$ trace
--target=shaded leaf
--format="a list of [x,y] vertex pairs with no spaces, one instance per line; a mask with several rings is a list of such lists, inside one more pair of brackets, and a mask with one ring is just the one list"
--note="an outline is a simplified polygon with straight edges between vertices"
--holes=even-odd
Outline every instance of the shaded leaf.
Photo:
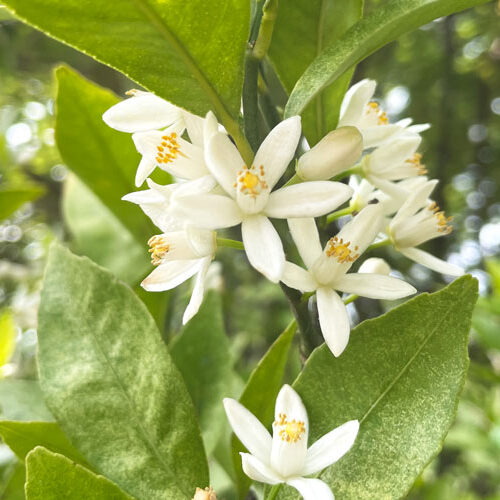
[[43,396],[38,381],[15,379],[4,379],[0,381],[0,420],[33,421],[53,421],[54,419],[44,403]]
[[170,357],[153,320],[140,300],[123,284],[119,282],[108,272],[85,258],[75,256],[61,246],[54,245],[50,251],[42,295],[39,318],[39,361],[40,377],[47,403],[66,435],[96,470],[104,474],[133,496],[145,499],[191,499],[194,485],[208,485],[206,460],[193,406],[181,377]]

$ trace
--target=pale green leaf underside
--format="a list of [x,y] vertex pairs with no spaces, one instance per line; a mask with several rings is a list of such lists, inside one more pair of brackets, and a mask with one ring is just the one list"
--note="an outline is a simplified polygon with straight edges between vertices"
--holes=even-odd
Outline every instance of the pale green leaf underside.
[[36,420],[41,421],[54,421],[53,417],[45,405],[38,381],[33,380],[11,379],[4,379],[0,381],[0,420],[32,421]]
[[37,447],[28,454],[26,461],[27,472],[26,491],[26,500],[134,500],[130,496],[124,493],[118,486],[102,476],[97,475],[76,464],[64,456],[50,451],[42,447]]
[[[330,485],[337,498],[349,500],[398,499],[403,497],[426,465],[440,450],[444,438],[454,418],[460,392],[464,382],[468,363],[467,344],[472,311],[477,295],[477,281],[466,275],[441,291],[431,295],[423,294],[376,319],[365,321],[352,331],[350,342],[345,352],[338,358],[334,358],[325,346],[318,348],[309,359],[302,373],[294,385],[301,396],[308,410],[311,427],[310,443],[347,420],[358,419],[361,423],[360,431],[354,446],[346,456],[322,473],[320,477]],[[291,489],[279,498],[297,498]]]
[[484,3],[488,0],[389,0],[352,26],[340,39],[328,45],[306,70],[293,89],[285,110],[286,117],[300,114],[310,101],[328,85],[340,78],[346,71],[380,48],[397,38],[401,35],[433,20],[473,6]]
[[96,470],[115,482],[124,490],[140,499],[187,500],[192,497],[193,485],[208,484],[207,464],[193,406],[181,377],[171,359],[154,322],[143,304],[128,287],[118,281],[108,272],[85,258],[75,256],[57,244],[51,248],[45,277],[39,316],[39,363],[41,384],[48,405],[66,435]]
[[162,97],[197,114],[203,115],[212,108],[220,115],[228,114],[234,117],[238,116],[243,78],[243,58],[249,27],[249,2],[245,0],[130,0],[117,0],[110,2],[99,0],[6,0],[4,4],[23,20],[104,63],[119,70],[141,85]]

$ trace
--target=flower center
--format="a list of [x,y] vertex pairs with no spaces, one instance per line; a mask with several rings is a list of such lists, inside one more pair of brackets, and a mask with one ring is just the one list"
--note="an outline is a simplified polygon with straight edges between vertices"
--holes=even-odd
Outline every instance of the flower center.
[[378,125],[387,125],[389,122],[386,112],[381,109],[380,108],[378,103],[374,101],[370,101],[367,105],[367,109],[366,113],[369,114],[373,113],[377,115],[378,119]]
[[454,217],[446,217],[445,213],[440,208],[436,203],[437,202],[433,202],[426,208],[432,212],[436,220],[437,227],[438,231],[442,233],[447,234],[451,233],[453,228],[450,224]]
[[419,153],[415,153],[412,157],[406,160],[405,162],[410,164],[417,169],[418,176],[419,175],[424,175],[428,172],[424,165],[421,164],[422,155]]
[[174,131],[171,134],[162,136],[162,142],[157,147],[157,153],[156,160],[158,163],[162,163],[166,164],[176,159],[178,155],[186,157],[180,150],[180,146],[177,140],[177,135]]
[[151,253],[151,260],[152,264],[156,266],[161,264],[162,260],[169,251],[170,250],[170,246],[164,237],[157,235],[155,235],[148,240],[148,245],[150,246],[149,253]]
[[332,257],[336,259],[339,263],[353,262],[359,257],[360,253],[354,253],[358,250],[359,246],[354,246],[352,250],[350,247],[351,243],[335,236],[328,241],[325,252],[328,257]]
[[283,441],[290,442],[294,443],[301,439],[302,436],[305,432],[305,423],[302,421],[297,421],[294,419],[290,421],[287,418],[286,414],[278,414],[279,420],[275,421],[273,425],[280,427],[282,427],[279,431],[279,435]]
[[268,188],[268,186],[265,180],[263,164],[257,169],[254,165],[249,168],[245,165],[237,174],[237,181],[234,185],[238,190],[244,194],[254,197],[260,194],[262,190]]

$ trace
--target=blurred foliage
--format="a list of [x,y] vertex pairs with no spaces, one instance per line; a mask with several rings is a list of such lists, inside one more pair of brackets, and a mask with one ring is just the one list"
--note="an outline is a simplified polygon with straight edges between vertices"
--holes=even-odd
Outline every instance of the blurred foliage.
[[[453,235],[430,243],[432,252],[462,266],[479,279],[482,296],[476,308],[469,375],[455,423],[440,455],[428,466],[407,497],[412,500],[500,500],[500,259],[500,4],[495,1],[465,12],[437,20],[397,40],[358,65],[354,80],[369,77],[379,81],[378,95],[392,120],[411,115],[416,123],[431,122],[432,128],[424,134],[424,159],[431,176],[442,180],[436,196],[440,206],[455,217]],[[134,85],[120,74],[12,19],[5,9],[0,8],[0,215],[3,191],[21,191],[27,197],[0,221],[0,327],[1,376],[27,383],[37,395],[35,362],[38,295],[48,245],[55,237],[66,241],[77,251],[95,258],[118,275],[122,274],[131,284],[138,283],[149,269],[127,269],[127,263],[112,257],[120,247],[131,245],[121,240],[116,220],[69,175],[54,145],[54,94],[53,67],[64,61],[90,79],[121,94]],[[221,266],[213,268],[212,286],[221,290],[228,334],[232,337],[231,354],[242,381],[289,321],[289,308],[279,288],[250,271],[244,253],[224,248],[220,253]],[[0,499],[23,499],[24,470],[7,446],[0,444]],[[157,322],[164,325],[165,338],[173,338],[180,329],[179,316],[188,299],[188,288],[185,284],[172,293],[167,305],[155,294]],[[377,254],[393,260],[419,290],[435,290],[441,287],[442,277],[382,249]],[[386,305],[364,300],[350,307],[355,321],[380,313]],[[294,365],[289,369],[289,381],[299,369],[298,349],[295,345]],[[217,457],[213,469],[223,478],[223,457]],[[2,354],[9,352],[8,338],[15,337],[15,348],[8,358]],[[103,244],[97,248],[84,236],[89,233]],[[368,0],[366,10],[374,8],[384,0]],[[5,334],[7,318],[12,318],[14,330]],[[32,411],[25,408],[29,401],[23,400],[19,412]],[[72,205],[67,201],[70,192],[76,193]],[[34,406],[39,404],[38,396],[33,396]],[[141,252],[135,243],[131,252]],[[139,293],[142,300],[150,294]]]

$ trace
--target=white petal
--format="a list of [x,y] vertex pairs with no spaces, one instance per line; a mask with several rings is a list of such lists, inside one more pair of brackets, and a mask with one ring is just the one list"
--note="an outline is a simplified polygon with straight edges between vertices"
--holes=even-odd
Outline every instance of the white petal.
[[194,180],[175,184],[176,187],[172,194],[172,200],[178,199],[179,197],[196,195],[209,193],[213,189],[214,189],[217,183],[213,176],[209,174]]
[[322,248],[315,220],[312,218],[296,218],[288,220],[288,225],[293,239],[301,257],[305,265],[306,265],[309,270],[322,253]]
[[278,282],[282,276],[285,260],[284,250],[278,234],[276,230],[268,218],[262,215],[256,215],[245,218],[242,223],[242,238],[247,256],[252,266],[273,282]]
[[117,130],[125,132],[136,132],[157,129],[165,127],[175,122],[181,118],[181,110],[168,102],[150,93],[140,92],[140,93],[115,105],[106,111],[103,115],[104,122],[109,126]]
[[352,420],[340,426],[323,436],[308,449],[305,467],[303,475],[314,474],[333,464],[346,454],[352,446],[358,433],[360,423],[356,420]]
[[378,170],[384,170],[392,165],[404,164],[404,162],[412,157],[419,146],[421,141],[420,136],[409,136],[400,139],[390,144],[378,147],[373,153],[366,157],[369,161],[369,168],[375,175]]
[[404,219],[414,214],[421,208],[427,205],[428,199],[431,193],[439,181],[437,180],[430,180],[421,185],[414,191],[410,195],[400,208],[394,217],[391,222],[391,227],[393,227],[401,221],[404,223]]
[[277,182],[282,176],[295,153],[301,133],[301,123],[300,116],[294,116],[279,123],[267,136],[262,143],[257,152],[254,160],[254,164],[257,168],[263,165],[265,173],[265,178],[271,190]]
[[350,125],[356,126],[358,122],[365,110],[365,106],[371,99],[375,93],[376,83],[374,80],[364,79],[349,88],[344,97],[342,102],[338,127]]
[[237,180],[237,173],[244,167],[244,162],[236,147],[225,133],[220,132],[216,132],[211,137],[205,150],[205,158],[208,168],[212,174],[227,193],[234,197],[236,192],[234,184]]
[[182,217],[193,224],[206,229],[215,229],[231,227],[240,223],[242,219],[242,214],[237,204],[230,198],[226,196],[210,194],[200,194],[195,196],[186,196],[176,197],[173,201],[173,213]]
[[319,479],[298,477],[296,478],[289,479],[285,482],[299,491],[304,500],[334,500],[334,496],[328,485],[323,481]]
[[209,256],[202,259],[201,267],[196,276],[191,296],[189,303],[184,312],[182,322],[184,326],[193,316],[195,316],[199,309],[203,300],[205,287],[204,287],[206,275],[212,259],[210,256]]
[[393,124],[389,124],[385,125],[377,125],[372,127],[368,127],[361,129],[365,149],[379,146],[386,141],[393,138],[403,130],[400,126]]
[[229,398],[225,398],[223,402],[227,417],[234,433],[250,453],[266,464],[269,464],[271,454],[272,442],[272,438],[270,434],[258,419],[248,410],[236,400]]
[[[299,395],[288,385],[284,385],[280,391],[277,398],[275,408],[275,421],[273,424],[273,435],[271,457],[271,467],[283,477],[288,477],[300,475],[304,465],[307,452],[307,446],[309,426],[307,412]],[[301,424],[303,429],[295,439],[289,433],[289,426],[293,427],[297,423]],[[282,426],[279,422],[283,422]]]
[[339,278],[334,284],[334,288],[343,292],[356,294],[366,298],[393,300],[414,294],[418,291],[414,287],[402,280],[393,277],[380,274],[366,273],[350,273]]
[[333,354],[338,357],[344,350],[348,343],[350,331],[350,325],[347,310],[342,300],[339,296],[333,289],[326,287],[322,287],[317,290],[317,303],[319,319],[321,330],[326,343]]
[[183,116],[186,127],[191,143],[197,146],[202,148],[204,144],[204,139],[203,141],[204,133],[204,124],[205,120],[201,117],[188,112],[184,111]]
[[310,273],[306,270],[293,263],[287,261],[285,262],[284,271],[281,280],[284,284],[292,288],[299,290],[303,292],[311,292],[317,289],[317,285],[314,279]]
[[385,260],[381,258],[372,257],[365,260],[360,267],[357,273],[373,273],[381,275],[389,275],[391,271],[389,264]]
[[195,259],[191,260],[171,261],[159,265],[152,273],[142,281],[141,286],[148,291],[164,291],[174,288],[196,274],[200,268],[200,259]]
[[283,479],[264,463],[254,456],[246,453],[240,453],[242,460],[242,468],[245,474],[252,480],[273,485],[284,482]]
[[146,189],[148,190],[143,190],[129,193],[122,197],[122,200],[130,202],[141,205],[142,204],[153,204],[164,203],[168,201],[163,194],[153,189]]
[[464,274],[464,270],[458,266],[447,262],[432,255],[422,250],[415,248],[404,248],[397,250],[410,259],[422,265],[439,273],[454,276],[460,276]]
[[293,218],[316,217],[326,214],[334,210],[340,205],[349,199],[353,192],[352,188],[342,183],[326,181],[312,181],[291,185],[277,190],[271,193],[265,211],[269,217],[282,218]]
[[206,145],[214,134],[219,131],[219,125],[215,116],[213,112],[209,111],[206,116],[204,123],[203,136],[204,144]]

